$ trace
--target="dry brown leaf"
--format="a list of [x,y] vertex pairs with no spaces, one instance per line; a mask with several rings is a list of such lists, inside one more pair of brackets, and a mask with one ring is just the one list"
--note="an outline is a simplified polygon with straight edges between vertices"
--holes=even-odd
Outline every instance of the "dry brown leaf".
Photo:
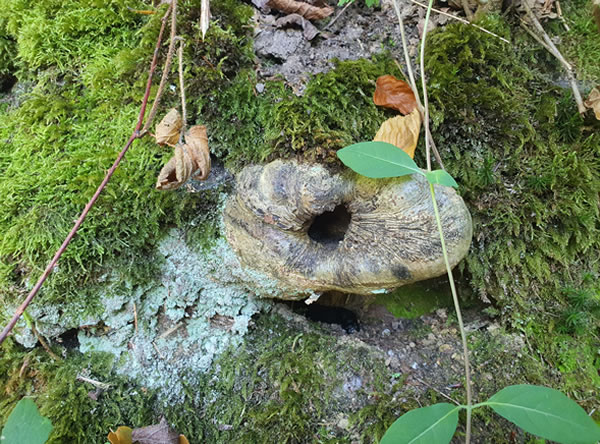
[[158,425],[157,424],[133,430],[132,435],[132,440],[140,444],[180,444],[180,436],[178,433],[171,431],[164,417],[163,417]]
[[160,145],[174,145],[179,141],[180,133],[183,123],[182,119],[178,111],[174,108],[172,108],[156,127],[156,135],[155,133],[156,142]]
[[410,113],[418,106],[414,95],[408,83],[398,79],[391,75],[385,75],[378,78],[376,82],[376,88],[373,96],[373,100],[376,105],[391,108],[397,110],[402,114],[406,115]]
[[186,135],[185,139],[190,150],[190,155],[194,163],[191,176],[199,180],[205,180],[208,176],[211,166],[210,151],[208,146],[207,131],[205,126],[201,125],[197,125],[190,128]]
[[374,141],[386,142],[394,145],[403,150],[413,158],[419,136],[421,124],[421,117],[419,111],[415,108],[411,113],[405,116],[398,116],[387,120],[382,124],[375,137]]
[[600,87],[596,86],[598,87],[593,88],[584,104],[588,109],[593,109],[596,118],[600,121]]
[[111,444],[132,444],[132,428],[125,426],[121,426],[117,428],[116,432],[111,431],[108,435],[108,439]]
[[292,0],[268,0],[267,6],[289,14],[294,13],[299,14],[305,18],[311,20],[317,20],[325,18],[329,16],[335,11],[331,6],[322,7],[314,6],[300,1]]
[[192,127],[186,134],[185,138],[186,144],[178,144],[175,148],[173,157],[164,166],[159,174],[157,181],[156,188],[160,190],[168,190],[175,189],[179,187],[192,177],[201,180],[206,180],[210,171],[211,163],[207,137],[206,127],[198,125]]
[[301,26],[303,30],[303,35],[306,40],[310,41],[319,34],[319,31],[311,22],[300,15],[295,13],[293,14],[289,14],[276,20],[275,25],[277,28],[285,27],[291,24],[295,24]]
[[594,0],[593,3],[592,7],[593,13],[598,30],[600,33],[600,0]]

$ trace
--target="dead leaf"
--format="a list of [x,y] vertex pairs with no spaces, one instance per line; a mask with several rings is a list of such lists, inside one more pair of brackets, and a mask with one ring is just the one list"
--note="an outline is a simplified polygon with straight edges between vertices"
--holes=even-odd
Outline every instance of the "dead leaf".
[[378,78],[376,82],[376,88],[373,96],[373,100],[376,105],[391,108],[399,111],[401,114],[406,115],[412,112],[418,106],[414,95],[408,83],[398,79],[391,75],[385,75]]
[[179,141],[180,133],[183,123],[182,119],[178,111],[174,108],[172,108],[156,127],[155,137],[156,141],[159,145],[174,145]]
[[600,33],[600,0],[594,0],[592,6],[593,13],[598,30]]
[[331,6],[320,7],[311,5],[300,1],[292,0],[268,0],[267,6],[289,14],[294,13],[299,14],[305,18],[311,20],[319,20],[328,17],[335,11]]
[[584,104],[588,109],[593,109],[596,119],[600,120],[600,87],[596,86],[598,87],[593,88]]
[[205,126],[201,125],[197,125],[190,128],[190,129],[186,134],[185,139],[190,150],[190,154],[194,162],[194,167],[191,176],[199,180],[205,180],[208,176],[211,166],[210,151],[208,146],[207,131]]
[[386,120],[381,126],[373,140],[376,141],[386,142],[394,145],[401,149],[414,158],[414,152],[418,141],[421,124],[421,117],[418,109],[416,107],[411,113],[405,116],[399,116]]
[[300,15],[294,13],[280,18],[276,20],[275,25],[277,28],[285,27],[291,24],[296,24],[302,27],[303,31],[303,35],[306,40],[310,41],[319,34],[319,31],[311,22]]
[[192,127],[186,134],[185,138],[186,144],[179,144],[175,146],[174,155],[160,171],[157,181],[156,188],[160,190],[167,190],[176,189],[193,177],[199,180],[205,180],[209,175],[211,164],[210,155],[207,138],[206,127],[197,125]]
[[140,444],[180,444],[179,434],[170,430],[165,418],[163,416],[159,424],[149,426],[133,430],[132,435],[132,440]]
[[108,435],[108,439],[111,444],[132,444],[132,428],[124,426],[117,427],[116,433],[111,431]]

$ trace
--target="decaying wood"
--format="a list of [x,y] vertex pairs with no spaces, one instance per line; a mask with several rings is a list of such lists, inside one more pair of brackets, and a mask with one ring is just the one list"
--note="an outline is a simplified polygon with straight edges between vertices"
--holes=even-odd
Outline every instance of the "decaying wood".
[[300,1],[292,0],[268,0],[267,6],[289,14],[295,13],[300,15],[309,20],[319,20],[328,17],[335,11],[331,6],[322,7],[314,6]]

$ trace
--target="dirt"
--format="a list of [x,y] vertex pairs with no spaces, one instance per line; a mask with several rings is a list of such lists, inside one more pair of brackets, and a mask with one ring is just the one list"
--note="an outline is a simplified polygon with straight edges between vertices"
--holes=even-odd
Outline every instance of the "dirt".
[[[255,50],[260,62],[257,73],[264,79],[283,77],[296,93],[300,95],[311,75],[328,71],[333,67],[333,60],[354,60],[365,58],[387,51],[404,66],[404,60],[398,22],[391,0],[384,0],[379,8],[368,8],[356,2],[344,9],[338,7],[331,17],[316,24],[319,31],[318,35],[309,41],[299,25],[277,26],[278,18],[285,15],[272,10],[268,14],[257,10],[255,17]],[[400,6],[406,30],[411,58],[416,57],[419,38],[417,25],[423,20],[424,9],[404,1]]]

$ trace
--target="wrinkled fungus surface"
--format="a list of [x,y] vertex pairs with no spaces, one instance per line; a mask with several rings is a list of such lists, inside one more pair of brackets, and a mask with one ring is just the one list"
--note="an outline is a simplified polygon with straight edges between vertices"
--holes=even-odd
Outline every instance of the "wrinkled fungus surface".
[[[427,181],[418,176],[376,181],[351,174],[345,175],[333,174],[321,166],[279,160],[266,165],[246,167],[239,175],[236,192],[229,200],[224,215],[227,239],[245,265],[274,277],[285,287],[315,291],[337,290],[362,294],[368,294],[441,275],[446,272]],[[471,217],[461,197],[452,188],[436,186],[436,194],[452,267],[467,254],[472,236]]]

